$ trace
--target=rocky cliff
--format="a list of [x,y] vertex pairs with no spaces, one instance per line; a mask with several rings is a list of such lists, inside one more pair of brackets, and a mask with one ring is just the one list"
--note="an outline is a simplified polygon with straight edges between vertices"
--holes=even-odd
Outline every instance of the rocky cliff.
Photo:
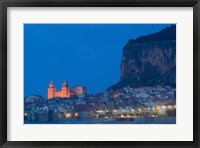
[[122,59],[120,69],[121,67],[121,73],[119,82],[108,88],[108,90],[114,90],[129,86],[130,87],[156,86],[159,85],[168,85],[174,87],[176,86],[176,25],[171,26],[164,29],[159,32],[151,34],[146,36],[142,36],[136,39],[132,39],[127,43],[123,49]]

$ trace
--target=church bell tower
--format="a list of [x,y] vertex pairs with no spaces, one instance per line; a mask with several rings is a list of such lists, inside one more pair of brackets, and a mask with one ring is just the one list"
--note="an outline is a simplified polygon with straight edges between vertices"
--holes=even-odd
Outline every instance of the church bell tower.
[[48,99],[54,98],[56,90],[56,89],[53,82],[51,81],[49,85],[48,92]]
[[69,84],[65,81],[63,82],[62,91],[62,98],[66,98],[70,96],[70,91],[68,85]]

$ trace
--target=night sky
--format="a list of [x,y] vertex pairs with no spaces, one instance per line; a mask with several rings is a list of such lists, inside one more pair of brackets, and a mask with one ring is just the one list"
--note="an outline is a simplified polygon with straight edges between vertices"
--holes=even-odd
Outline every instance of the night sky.
[[142,35],[148,35],[146,34],[157,32],[170,25],[168,24],[150,24],[136,24],[84,24],[25,24],[24,27],[24,93],[25,97],[35,94],[41,95],[47,99],[47,88],[51,80],[53,81],[57,89],[57,91],[61,89],[62,84],[64,80],[67,80],[69,86],[83,85],[87,87],[89,93],[104,92],[109,86],[114,84],[119,81],[120,75],[120,66],[122,55],[122,49],[128,41],[130,39],[134,39]]

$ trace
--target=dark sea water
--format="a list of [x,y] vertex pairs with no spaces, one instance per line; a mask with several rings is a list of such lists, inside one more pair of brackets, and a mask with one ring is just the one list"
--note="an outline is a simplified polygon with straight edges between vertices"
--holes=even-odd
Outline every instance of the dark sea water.
[[100,119],[100,118],[91,119],[75,120],[67,120],[69,119],[59,121],[47,122],[24,122],[24,124],[176,124],[176,117],[161,117],[157,118],[137,118],[133,120],[135,121],[116,121],[115,119],[111,118],[104,118]]

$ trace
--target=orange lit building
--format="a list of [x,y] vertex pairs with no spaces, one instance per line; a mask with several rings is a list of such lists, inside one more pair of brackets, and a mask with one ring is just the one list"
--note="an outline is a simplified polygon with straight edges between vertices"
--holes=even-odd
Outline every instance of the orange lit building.
[[118,98],[119,97],[119,93],[114,93],[114,98]]
[[53,97],[58,97],[65,98],[70,97],[70,90],[66,81],[64,81],[61,91],[56,92],[56,89],[52,81],[51,82],[49,85],[48,92],[48,99],[55,98]]

